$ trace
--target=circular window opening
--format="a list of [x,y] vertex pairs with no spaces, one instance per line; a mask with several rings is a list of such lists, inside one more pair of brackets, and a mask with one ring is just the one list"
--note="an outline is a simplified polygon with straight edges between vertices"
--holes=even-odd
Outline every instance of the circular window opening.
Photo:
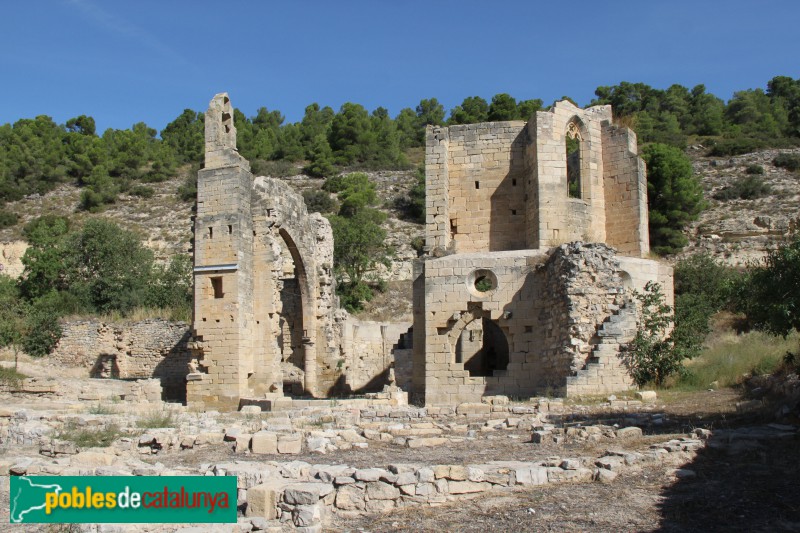
[[481,269],[473,272],[468,276],[467,283],[470,292],[478,296],[486,296],[494,290],[497,286],[497,279],[493,272]]
[[475,281],[474,286],[477,291],[484,293],[489,291],[494,288],[492,283],[490,279],[486,276],[479,276]]

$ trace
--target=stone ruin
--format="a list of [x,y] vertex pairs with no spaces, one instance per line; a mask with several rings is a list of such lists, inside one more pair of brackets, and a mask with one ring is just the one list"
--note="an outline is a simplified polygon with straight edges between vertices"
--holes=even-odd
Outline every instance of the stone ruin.
[[413,389],[429,405],[449,405],[478,401],[486,395],[530,396],[543,393],[559,395],[598,394],[632,388],[633,384],[624,363],[624,349],[635,334],[637,313],[628,289],[643,289],[648,280],[659,282],[672,302],[672,268],[645,258],[649,252],[646,172],[644,162],[638,157],[636,136],[630,129],[613,125],[610,105],[581,109],[563,100],[548,111],[538,111],[528,120],[428,128],[426,147],[426,245],[430,259],[420,262],[414,285],[414,322]]
[[194,230],[194,292],[193,355],[187,380],[188,404],[228,410],[255,403],[268,409],[289,400],[285,394],[318,398],[383,387],[396,402],[406,401],[398,385],[430,405],[454,405],[494,395],[531,396],[537,394],[573,395],[610,392],[633,387],[624,362],[624,349],[635,333],[637,311],[630,299],[630,289],[642,289],[648,281],[658,281],[672,300],[672,268],[644,257],[649,253],[645,170],[633,131],[613,125],[610,105],[581,109],[564,100],[528,120],[428,128],[426,159],[426,255],[415,264],[413,329],[409,324],[362,323],[340,310],[334,292],[332,231],[325,217],[308,213],[302,197],[279,179],[252,176],[248,162],[237,153],[233,109],[226,93],[215,95],[205,116],[206,139],[205,166],[198,174],[198,196]]

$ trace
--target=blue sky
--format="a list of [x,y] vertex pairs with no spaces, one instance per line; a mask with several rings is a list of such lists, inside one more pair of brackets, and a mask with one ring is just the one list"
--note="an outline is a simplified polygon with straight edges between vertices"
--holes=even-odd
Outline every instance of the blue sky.
[[203,110],[216,92],[228,91],[234,104],[250,117],[261,106],[282,111],[289,122],[301,119],[305,106],[315,101],[336,108],[348,100],[372,109],[382,105],[394,116],[404,107],[414,107],[423,98],[436,97],[449,109],[471,95],[490,97],[504,91],[519,99],[542,98],[547,105],[566,94],[586,106],[597,86],[639,81],[664,89],[674,82],[690,87],[703,82],[709,91],[727,100],[737,90],[764,86],[776,74],[800,78],[800,30],[800,4],[797,0],[657,1],[519,1],[509,2],[445,1],[297,1],[293,2],[177,0],[35,0],[9,2],[3,8],[4,29],[0,34],[1,93],[0,124],[45,113],[60,123],[83,113],[95,117],[100,132],[108,127],[125,128],[140,120],[160,130],[186,108]]

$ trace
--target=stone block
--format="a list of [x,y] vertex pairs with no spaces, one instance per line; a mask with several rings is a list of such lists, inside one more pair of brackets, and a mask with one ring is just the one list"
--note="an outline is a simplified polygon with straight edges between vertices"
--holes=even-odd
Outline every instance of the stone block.
[[252,452],[258,454],[278,454],[278,437],[276,433],[268,431],[262,430],[253,434],[251,441]]
[[633,426],[628,427],[617,429],[616,434],[617,438],[622,439],[628,439],[641,438],[643,434],[641,428]]
[[514,469],[513,473],[514,477],[514,483],[518,485],[542,485],[548,483],[548,477],[547,468],[543,467],[523,467]]
[[450,481],[448,484],[448,489],[450,494],[463,494],[484,492],[492,486],[488,483],[467,481]]
[[302,436],[299,432],[294,434],[279,435],[277,445],[278,453],[283,454],[300,454],[302,451]]
[[243,453],[249,450],[252,435],[248,433],[241,433],[236,436],[234,447],[234,451],[237,453]]
[[272,482],[263,483],[247,489],[246,496],[247,502],[246,517],[260,517],[268,520],[272,520],[277,518],[278,505],[285,483],[281,481],[270,481]]
[[366,487],[366,494],[369,500],[394,500],[400,496],[400,492],[397,487],[381,481],[375,481],[377,482],[368,483]]
[[329,483],[293,483],[285,487],[283,501],[291,505],[311,505],[315,504],[322,498],[326,496],[334,490],[334,486]]
[[335,502],[335,508],[348,511],[361,511],[365,510],[365,495],[363,490],[351,485],[340,487],[336,493]]

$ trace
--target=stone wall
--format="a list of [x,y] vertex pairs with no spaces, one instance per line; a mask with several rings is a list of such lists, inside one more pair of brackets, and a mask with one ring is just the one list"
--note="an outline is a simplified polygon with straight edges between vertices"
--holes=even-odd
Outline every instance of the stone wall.
[[645,256],[649,251],[649,243],[647,217],[647,188],[645,164],[638,156],[637,139],[635,133],[629,129],[606,124],[603,128],[603,158],[605,197],[605,202],[608,209],[606,215],[606,242],[624,255]]
[[396,383],[401,387],[407,387],[411,379],[408,348],[412,345],[407,335],[412,323],[384,323],[359,320],[350,316],[343,326],[342,343],[343,358],[340,363],[345,376],[348,389],[356,393],[379,391],[388,383],[389,369],[393,367]]
[[[233,108],[226,93],[220,93],[212,99],[205,117],[205,168],[198,173],[198,196],[194,246],[195,302],[194,321],[196,362],[188,376],[188,401],[196,406],[236,409],[242,398],[263,398],[267,395],[281,396],[286,383],[284,370],[302,376],[304,393],[314,396],[327,396],[338,388],[342,373],[338,365],[340,346],[334,315],[336,304],[333,289],[333,247],[331,226],[319,213],[308,213],[302,196],[281,180],[252,176],[248,162],[236,152],[236,131],[231,122]],[[288,290],[295,290],[292,298],[285,297]]]
[[52,356],[54,360],[66,365],[83,367],[93,377],[128,379],[140,379],[157,378],[161,380],[166,399],[185,400],[185,377],[188,372],[191,355],[188,345],[190,334],[188,325],[182,322],[172,322],[161,319],[152,319],[126,324],[111,324],[93,319],[62,323],[63,334]]
[[[429,212],[433,214],[427,221],[429,231],[438,245],[460,253],[466,253],[483,250],[499,251],[525,248],[524,148],[527,139],[523,121],[512,121],[454,126],[447,128],[431,128],[429,135],[439,139],[439,146],[447,145],[443,158],[437,155],[429,159],[431,173],[438,178],[430,184]],[[441,192],[447,190],[448,209],[446,217],[440,216]],[[448,170],[445,176],[440,174],[442,165]],[[434,145],[430,152],[437,152]]]

